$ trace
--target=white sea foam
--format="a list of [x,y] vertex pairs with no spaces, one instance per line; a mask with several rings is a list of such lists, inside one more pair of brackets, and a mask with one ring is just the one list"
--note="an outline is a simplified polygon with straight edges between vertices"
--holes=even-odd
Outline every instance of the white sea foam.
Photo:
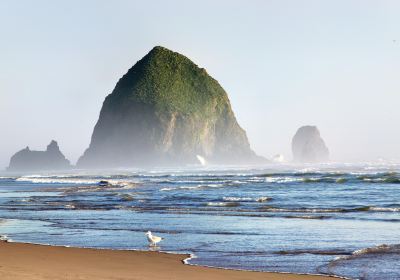
[[228,204],[225,202],[208,202],[207,205],[210,206],[225,206]]
[[23,176],[26,178],[43,178],[54,177],[52,176],[46,175],[32,174],[33,175],[29,175]]
[[223,200],[226,201],[244,201],[242,202],[250,201],[254,201],[254,198],[246,197],[223,197]]
[[178,189],[176,188],[172,188],[174,187],[168,188],[169,187],[165,188],[161,188],[160,191],[170,191]]
[[185,186],[173,187],[169,187],[161,188],[160,191],[165,191],[182,190],[193,190],[209,188],[215,188],[224,187],[224,185],[222,184],[200,184],[202,185],[190,186]]
[[[56,177],[52,176],[50,177],[42,176],[34,175],[36,176],[30,175],[32,176],[26,176],[16,179],[16,181],[25,182],[29,182],[39,184],[64,184],[87,185],[97,185],[101,179],[86,178],[78,177],[79,178],[69,177]],[[107,180],[108,184],[114,187],[122,187],[126,189],[136,188],[136,182],[123,180],[111,179],[112,180]]]
[[285,183],[294,182],[298,182],[302,180],[302,178],[284,177],[266,177],[265,180],[266,182],[275,183]]
[[382,244],[375,247],[373,247],[365,248],[357,250],[352,253],[353,256],[357,256],[367,254],[374,253],[385,252],[390,250],[391,248],[391,246],[384,244]]
[[240,204],[237,202],[229,201],[231,202],[208,202],[207,205],[208,206],[227,207],[232,207],[237,206]]
[[265,180],[266,179],[257,177],[253,177],[251,178],[250,178],[246,180],[247,182],[258,183],[265,182]]
[[17,179],[16,180],[16,181],[25,182],[37,183],[50,184],[97,184],[100,180],[76,178],[78,179],[72,178],[64,178],[44,177],[29,177],[25,176],[27,177],[21,177]]
[[256,198],[248,197],[223,197],[224,202],[225,201],[242,202],[253,202],[251,201],[259,202],[263,202],[271,199],[268,197],[260,197]]
[[270,207],[262,209],[267,212],[285,212],[304,213],[330,213],[343,212],[344,210],[345,209],[335,208],[290,208],[279,208]]
[[351,253],[351,255],[341,256],[334,258],[332,263],[330,264],[334,263],[353,259],[359,257],[363,257],[364,255],[375,254],[395,253],[398,254],[400,253],[400,244],[389,245],[385,244],[381,244],[373,247],[369,247],[356,250]]
[[165,188],[161,188],[160,191],[165,191],[182,190],[194,190],[199,189],[203,186],[197,185],[199,186],[185,186]]
[[394,207],[390,208],[380,207],[370,207],[369,209],[370,211],[385,212],[400,212],[400,208],[396,208]]
[[363,248],[352,252],[351,256],[346,256],[339,258],[339,260],[352,258],[352,257],[365,255],[370,254],[375,254],[394,253],[400,253],[400,244],[394,244],[390,245],[386,244],[381,244],[373,247]]

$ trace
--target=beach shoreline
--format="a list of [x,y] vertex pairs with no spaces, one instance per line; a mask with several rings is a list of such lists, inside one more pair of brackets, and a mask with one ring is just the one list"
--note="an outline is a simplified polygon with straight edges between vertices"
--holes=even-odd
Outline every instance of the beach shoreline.
[[19,280],[26,279],[37,280],[52,279],[56,280],[77,279],[85,280],[106,279],[124,280],[133,279],[143,280],[152,279],[214,279],[218,280],[231,279],[266,279],[277,280],[281,279],[296,280],[306,280],[341,279],[333,276],[311,275],[269,272],[261,272],[215,268],[184,264],[187,259],[192,257],[188,254],[180,254],[150,251],[98,249],[80,248],[8,242],[0,242],[0,280]]

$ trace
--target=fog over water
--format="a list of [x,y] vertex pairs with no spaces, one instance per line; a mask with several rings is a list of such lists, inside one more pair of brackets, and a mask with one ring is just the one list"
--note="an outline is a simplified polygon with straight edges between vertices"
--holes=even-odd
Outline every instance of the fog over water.
[[119,78],[137,61],[156,45],[162,45],[187,56],[220,82],[229,95],[238,122],[246,130],[253,149],[260,155],[269,157],[279,153],[291,159],[290,142],[297,129],[304,124],[316,125],[330,150],[331,158],[336,161],[374,161],[381,158],[400,160],[400,109],[400,78],[400,19],[398,15],[400,5],[399,1],[279,1],[217,1],[202,1],[198,3],[184,3],[180,1],[148,1],[141,3],[134,1],[69,1],[62,3],[50,1],[1,1],[0,6],[0,117],[0,170],[7,166],[11,155],[28,145],[32,149],[44,150],[53,138],[57,140],[63,153],[73,164],[87,147],[104,98],[111,92]]

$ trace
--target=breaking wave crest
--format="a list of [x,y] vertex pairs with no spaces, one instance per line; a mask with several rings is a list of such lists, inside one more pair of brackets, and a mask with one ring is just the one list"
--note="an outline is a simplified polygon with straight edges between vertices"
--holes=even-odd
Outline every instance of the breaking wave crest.
[[384,244],[379,245],[374,247],[365,248],[357,250],[352,253],[352,256],[361,256],[369,254],[375,254],[394,253],[400,253],[400,244],[390,245]]
[[269,197],[259,197],[255,198],[249,197],[223,197],[224,202],[225,201],[248,202],[263,202],[271,200],[271,198]]
[[99,180],[93,179],[75,178],[71,177],[65,178],[41,177],[21,177],[15,180],[21,182],[26,182],[42,184],[78,184],[76,185],[82,184],[80,185],[87,184],[96,184],[100,181]]
[[379,254],[400,254],[400,244],[389,245],[385,244],[381,244],[373,247],[369,247],[360,249],[354,251],[349,254],[341,254],[345,256],[336,257],[329,265],[331,267],[335,267],[336,264],[343,261],[350,260],[361,257],[366,257],[370,255]]
[[388,207],[381,207],[365,206],[349,208],[280,208],[269,206],[265,206],[260,209],[265,212],[280,212],[311,213],[335,213],[358,212],[365,212],[369,211],[374,212],[399,212],[400,208]]
[[209,206],[224,207],[235,207],[240,206],[240,203],[238,202],[209,202],[205,205]]
[[331,256],[340,255],[351,255],[351,252],[344,250],[316,250],[311,249],[307,250],[308,249],[304,249],[302,250],[283,250],[275,252],[274,251],[275,254],[284,255],[300,255],[304,254],[323,255],[333,255]]
[[21,182],[27,182],[37,184],[63,184],[80,185],[87,186],[98,185],[104,182],[104,186],[118,187],[122,187],[129,188],[134,186],[138,183],[128,180],[112,179],[105,181],[103,180],[105,179],[95,178],[69,177],[64,177],[60,176],[56,177],[36,176],[25,176],[16,179],[16,181]]
[[391,184],[400,184],[400,174],[397,172],[389,172],[367,173],[356,173],[326,172],[317,172],[291,173],[279,173],[261,174],[256,177],[260,178],[264,178],[266,182],[279,184],[284,183],[330,183],[335,184],[352,183]]
[[220,188],[225,186],[222,184],[200,184],[198,185],[192,186],[188,186],[170,187],[165,187],[160,189],[160,191],[167,191],[184,190],[197,190],[213,188]]

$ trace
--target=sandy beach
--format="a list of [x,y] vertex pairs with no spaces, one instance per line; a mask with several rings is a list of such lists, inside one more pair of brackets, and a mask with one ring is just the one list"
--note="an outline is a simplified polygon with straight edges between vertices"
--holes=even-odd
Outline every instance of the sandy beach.
[[131,279],[145,280],[166,279],[186,280],[207,279],[221,280],[226,279],[268,279],[275,280],[280,279],[293,280],[310,279],[314,280],[333,279],[332,277],[288,274],[239,271],[209,268],[196,266],[184,265],[182,261],[189,256],[146,251],[124,251],[72,248],[14,243],[0,242],[0,280],[42,280],[46,279],[57,280],[70,280],[74,279],[85,280],[112,279],[118,280]]

